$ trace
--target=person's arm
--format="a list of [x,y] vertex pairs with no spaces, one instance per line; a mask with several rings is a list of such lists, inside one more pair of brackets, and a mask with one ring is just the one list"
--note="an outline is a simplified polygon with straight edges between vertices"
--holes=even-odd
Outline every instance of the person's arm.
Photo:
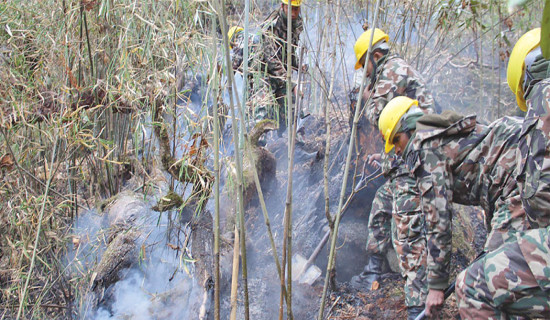
[[369,122],[378,128],[378,121],[380,114],[389,101],[399,94],[395,92],[399,90],[397,85],[400,81],[401,76],[394,72],[393,71],[391,66],[387,64],[379,67],[384,68],[378,76],[376,83],[372,86],[372,90],[368,90],[366,86],[363,93],[363,104],[369,103],[366,106],[365,114]]
[[415,171],[421,196],[422,208],[425,215],[425,222],[427,246],[427,279],[429,291],[426,301],[426,314],[430,316],[435,313],[444,303],[443,293],[449,282],[450,262],[452,250],[452,210],[451,206],[452,194],[452,171],[445,155],[440,153],[437,148],[428,147],[416,153],[418,167]]
[[439,152],[437,148],[432,149],[428,147],[419,152],[419,160],[421,164],[416,171],[419,189],[422,199],[422,208],[425,215],[426,227],[427,248],[428,253],[427,258],[428,285],[429,289],[443,290],[448,286],[449,276],[449,271],[452,248],[451,240],[452,238],[452,212],[451,203],[453,191],[452,188],[452,172],[448,160],[444,155]]

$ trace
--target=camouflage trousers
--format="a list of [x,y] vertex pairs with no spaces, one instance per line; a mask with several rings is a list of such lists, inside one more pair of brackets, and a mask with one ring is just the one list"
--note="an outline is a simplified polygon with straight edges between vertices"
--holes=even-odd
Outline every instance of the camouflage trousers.
[[394,223],[393,244],[399,258],[401,272],[405,279],[405,302],[408,307],[424,305],[428,293],[427,280],[427,246],[425,230],[425,217],[421,208],[421,199],[419,191],[416,184],[416,179],[407,172],[400,172],[392,181],[392,189],[394,190],[393,205],[393,219]]
[[369,255],[376,254],[384,254],[388,251],[390,244],[392,226],[391,228],[392,218],[393,195],[391,181],[387,180],[376,192],[369,215],[368,226],[369,234],[368,232],[366,250]]
[[[420,198],[415,179],[409,175],[404,173],[393,176],[377,190],[369,217],[367,247],[367,254],[383,254],[387,252],[391,240],[399,259],[400,272],[405,279],[405,303],[408,307],[423,306],[427,295],[426,264],[427,251],[424,229],[424,217],[420,208]],[[401,165],[399,169],[405,169]]]
[[272,91],[268,83],[264,83],[259,89],[254,91],[254,94],[250,97],[249,101],[252,105],[251,109],[253,113],[253,121],[249,127],[252,128],[257,123],[262,120],[268,119],[277,121],[279,125],[278,131],[280,136],[285,131],[287,126],[286,121],[286,88],[280,88]]
[[507,243],[498,249],[489,253],[483,258],[475,262],[458,275],[456,283],[459,312],[462,319],[507,319],[511,316],[517,316],[550,319],[550,240],[548,228],[529,230],[518,234],[516,242]]

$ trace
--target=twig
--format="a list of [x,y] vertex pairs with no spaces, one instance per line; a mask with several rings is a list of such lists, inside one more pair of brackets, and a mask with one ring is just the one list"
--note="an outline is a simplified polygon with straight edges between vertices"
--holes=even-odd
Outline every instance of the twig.
[[338,297],[334,302],[331,307],[328,311],[327,315],[325,319],[329,319],[331,313],[334,308],[339,301],[340,301],[341,297],[342,296],[338,296]]

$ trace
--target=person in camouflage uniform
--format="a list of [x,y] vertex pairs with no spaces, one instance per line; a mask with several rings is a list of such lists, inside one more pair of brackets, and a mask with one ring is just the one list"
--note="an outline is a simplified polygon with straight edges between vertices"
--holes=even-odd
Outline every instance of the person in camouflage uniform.
[[457,289],[456,289],[459,312],[462,319],[509,319],[509,315],[533,318],[550,319],[550,228],[540,228],[518,233],[516,242],[506,244],[477,261],[456,277]]
[[[264,64],[262,63],[263,57],[261,49],[261,33],[251,33],[248,39],[248,90],[248,94],[246,104],[248,110],[257,111],[255,115],[260,115],[257,120],[250,118],[247,113],[247,122],[248,130],[252,129],[258,120],[265,118],[275,119],[275,115],[274,111],[278,109],[277,104],[270,85],[269,79],[263,75],[262,69]],[[229,29],[228,36],[231,52],[232,69],[236,72],[243,73],[244,51],[244,28],[235,26]],[[265,139],[263,136],[260,144],[265,145]]]
[[[529,228],[514,175],[516,167],[516,154],[523,122],[516,118],[506,117],[499,119],[487,126],[477,123],[476,116],[464,117],[452,111],[447,111],[440,115],[423,115],[412,107],[417,101],[405,98],[394,99],[382,113],[379,127],[385,138],[387,152],[394,144],[396,154],[401,154],[408,168],[415,178],[421,197],[421,210],[424,214],[424,221],[427,245],[427,278],[429,291],[426,300],[426,314],[430,315],[444,302],[443,291],[449,284],[450,260],[451,256],[452,220],[451,202],[467,205],[479,205],[484,209],[487,226],[489,233],[485,243],[485,250],[490,251],[499,248],[503,243],[515,241],[516,233]],[[409,230],[418,230],[415,222],[411,220]],[[395,185],[398,190],[409,186]]]
[[[385,255],[393,237],[393,244],[399,256],[401,273],[406,278],[405,289],[409,317],[413,318],[422,311],[427,291],[425,280],[425,270],[419,262],[422,261],[425,243],[422,239],[409,239],[399,234],[405,230],[401,225],[404,220],[397,217],[402,214],[406,214],[410,216],[421,215],[419,208],[419,195],[417,189],[413,186],[407,190],[403,190],[399,195],[394,195],[395,185],[409,178],[401,160],[391,155],[382,158],[382,170],[388,179],[376,192],[369,216],[368,226],[369,230],[366,247],[369,258],[369,262],[361,274],[352,278],[351,285],[359,289],[370,289],[373,282],[378,280],[381,274],[385,272],[386,259]],[[370,84],[364,91],[362,102],[366,103],[365,114],[361,118],[358,125],[358,131],[364,130],[368,123],[377,127],[380,114],[390,100],[397,96],[407,96],[418,100],[420,110],[427,114],[434,112],[434,101],[432,95],[427,89],[421,75],[400,57],[389,52],[388,35],[379,29],[369,29],[360,36],[354,47],[357,59],[356,70],[366,66]],[[406,213],[394,211],[394,203],[398,198],[408,204]],[[371,54],[367,61],[367,52],[371,37],[373,37]],[[356,81],[357,88],[353,90],[352,98],[358,94],[360,83]],[[359,140],[357,145],[361,146],[373,142]],[[380,156],[375,154],[371,159]],[[353,108],[350,113],[355,114]]]
[[537,229],[524,232],[517,236],[517,242],[505,245],[470,266],[457,276],[457,292],[459,312],[463,319],[507,319],[509,315],[533,318],[550,318],[550,239],[549,235],[550,215],[550,155],[548,151],[550,140],[550,78],[550,61],[543,58],[539,47],[541,30],[537,28],[528,32],[518,40],[512,52],[508,66],[508,82],[517,99],[519,107],[527,113],[521,130],[516,171],[522,202],[525,209],[529,226]]
[[[300,14],[300,10],[301,0],[292,0],[290,7],[288,3],[289,0],[282,0],[281,7],[270,14],[261,26],[261,48],[260,52],[262,56],[260,63],[259,69],[266,77],[270,86],[276,102],[276,109],[271,108],[263,104],[257,104],[254,109],[254,118],[256,122],[265,119],[278,119],[279,125],[279,136],[286,130],[286,109],[287,83],[286,79],[287,71],[287,14],[291,14],[292,40],[292,54],[290,58],[293,69],[298,70],[299,66],[299,62],[296,53],[301,33],[303,30],[303,23]],[[295,85],[293,91],[295,91]]]

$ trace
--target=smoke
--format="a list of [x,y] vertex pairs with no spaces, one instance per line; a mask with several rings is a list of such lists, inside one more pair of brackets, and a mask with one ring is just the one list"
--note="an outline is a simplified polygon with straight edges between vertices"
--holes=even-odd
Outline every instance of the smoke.
[[118,198],[117,202],[126,202],[121,206],[116,204],[111,207],[120,208],[123,212],[108,211],[102,216],[92,210],[80,216],[74,229],[76,238],[80,239],[79,248],[69,254],[68,258],[72,265],[77,265],[77,260],[84,268],[83,272],[93,273],[106,250],[105,240],[110,232],[109,224],[113,217],[130,211],[134,208],[142,208],[136,214],[134,229],[140,230],[141,235],[135,242],[135,262],[130,268],[117,271],[121,280],[105,287],[102,300],[95,293],[89,290],[80,312],[82,318],[100,320],[128,318],[141,320],[154,319],[169,319],[177,317],[192,318],[201,302],[202,289],[193,279],[193,266],[191,257],[184,256],[184,242],[189,230],[178,225],[168,213],[159,214],[148,209],[150,205],[139,200],[144,196],[137,194],[130,198],[127,194]]

